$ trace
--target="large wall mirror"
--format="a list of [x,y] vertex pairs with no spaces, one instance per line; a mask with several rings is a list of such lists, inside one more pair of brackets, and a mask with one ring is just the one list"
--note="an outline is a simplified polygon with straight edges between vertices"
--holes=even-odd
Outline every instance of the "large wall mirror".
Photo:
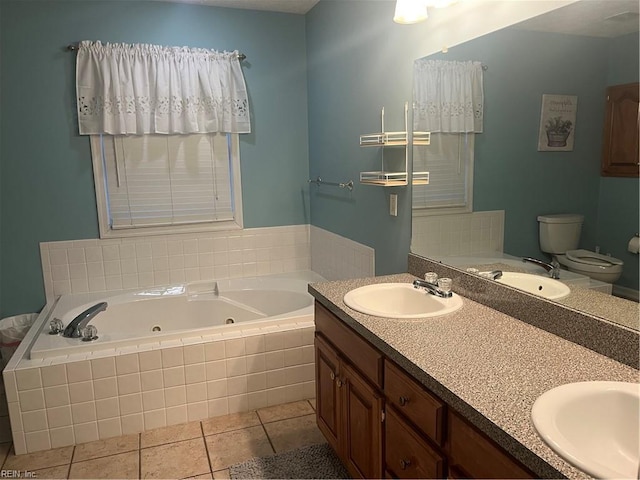
[[[520,262],[521,257],[532,257],[549,262],[552,258],[540,248],[538,215],[578,214],[584,217],[578,248],[609,255],[624,262],[623,272],[614,285],[629,298],[638,297],[639,255],[627,252],[627,245],[639,228],[639,177],[610,177],[600,175],[607,88],[614,85],[637,83],[639,74],[638,2],[634,0],[591,0],[577,2],[543,15],[475,39],[426,58],[435,60],[478,61],[484,66],[484,123],[482,133],[475,134],[468,176],[474,183],[461,194],[468,196],[469,209],[459,205],[457,214],[436,214],[428,208],[417,208],[424,199],[418,188],[413,191],[412,253],[462,268],[483,265],[490,269],[495,263],[504,268],[546,274],[539,266]],[[611,284],[601,284],[584,276],[562,271],[561,279],[583,293],[554,301],[632,328],[639,329],[638,303],[602,292],[611,291]],[[575,120],[572,124],[573,144],[571,149],[539,149],[539,133],[545,122],[540,119],[543,95],[572,96],[577,102]],[[414,170],[432,170],[428,156],[419,148],[414,149]],[[456,172],[464,176],[465,148],[458,148]],[[436,171],[431,171],[431,181],[435,180]],[[437,189],[434,183],[423,188]]]

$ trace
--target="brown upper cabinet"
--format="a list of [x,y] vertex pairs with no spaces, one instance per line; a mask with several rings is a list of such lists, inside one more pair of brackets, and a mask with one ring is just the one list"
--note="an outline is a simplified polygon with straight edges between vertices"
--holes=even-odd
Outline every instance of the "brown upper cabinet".
[[638,177],[640,169],[639,144],[640,110],[639,83],[633,83],[608,87],[606,93],[606,108],[604,128],[603,151],[601,169],[601,176],[624,177]]

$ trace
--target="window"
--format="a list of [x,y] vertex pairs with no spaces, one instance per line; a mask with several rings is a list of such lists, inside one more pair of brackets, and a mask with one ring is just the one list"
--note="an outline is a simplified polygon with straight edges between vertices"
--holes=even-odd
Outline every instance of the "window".
[[91,143],[101,238],[242,228],[242,214],[238,144],[238,134],[210,134],[121,136],[97,135],[91,136]]
[[413,171],[429,171],[429,185],[413,185],[413,215],[427,215],[472,212],[474,133],[432,133],[430,146],[413,146]]

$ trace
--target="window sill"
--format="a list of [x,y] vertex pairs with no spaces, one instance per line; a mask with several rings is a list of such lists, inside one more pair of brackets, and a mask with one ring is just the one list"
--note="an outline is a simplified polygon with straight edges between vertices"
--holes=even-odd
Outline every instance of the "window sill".
[[101,227],[100,236],[101,239],[129,238],[135,237],[161,235],[212,232],[242,230],[243,226],[236,222],[217,222],[213,224],[184,225],[180,226],[144,227],[114,230],[109,228],[104,231]]

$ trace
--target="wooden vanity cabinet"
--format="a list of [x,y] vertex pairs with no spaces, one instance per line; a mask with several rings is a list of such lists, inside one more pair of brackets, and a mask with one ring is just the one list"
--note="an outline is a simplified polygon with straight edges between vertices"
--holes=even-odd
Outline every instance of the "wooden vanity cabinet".
[[315,342],[316,360],[316,415],[319,428],[354,478],[481,478],[536,478],[485,435],[469,424],[437,397],[391,361],[323,306],[316,302],[315,310],[316,332]]
[[[316,304],[316,333],[315,341],[316,363],[316,414],[318,426],[353,478],[382,478],[382,431],[383,397],[377,386],[372,381],[382,381],[382,355],[320,305]],[[347,357],[343,352],[346,350],[354,355]],[[345,350],[337,350],[337,346],[342,346]]]
[[639,145],[640,111],[639,83],[633,83],[608,87],[606,93],[606,109],[604,125],[603,148],[601,167],[601,174],[605,176],[626,177],[638,177],[640,170]]

